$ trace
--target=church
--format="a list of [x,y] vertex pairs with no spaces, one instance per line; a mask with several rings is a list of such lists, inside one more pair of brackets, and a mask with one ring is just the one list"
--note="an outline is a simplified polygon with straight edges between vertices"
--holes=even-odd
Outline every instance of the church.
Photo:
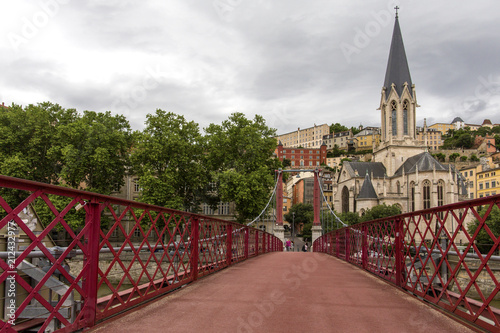
[[344,162],[337,176],[337,180],[334,186],[334,209],[339,213],[358,212],[361,216],[367,210],[377,205],[398,205],[403,213],[434,207],[457,202],[465,191],[459,174],[451,164],[441,164],[427,150],[427,144],[422,145],[417,139],[416,118],[417,99],[415,86],[412,82],[405,51],[397,12],[392,38],[384,83],[382,90],[379,110],[381,115],[381,140],[377,145],[374,140],[372,162]]

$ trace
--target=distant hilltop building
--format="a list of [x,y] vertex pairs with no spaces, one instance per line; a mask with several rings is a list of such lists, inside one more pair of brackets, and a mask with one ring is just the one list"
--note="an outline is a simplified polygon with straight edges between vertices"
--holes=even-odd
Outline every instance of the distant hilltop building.
[[374,147],[373,162],[352,162],[344,161],[333,190],[335,210],[339,212],[357,212],[362,215],[368,209],[380,204],[398,205],[403,213],[457,202],[464,189],[461,185],[459,175],[451,165],[441,164],[427,151],[428,138],[424,130],[422,139],[417,138],[416,115],[417,104],[415,86],[412,82],[408,65],[397,15],[396,17],[384,83],[382,90],[379,110],[381,114],[380,142],[372,142]]
[[430,129],[436,130],[440,132],[444,135],[446,135],[450,129],[455,130],[464,129],[468,127],[471,131],[475,131],[483,127],[487,127],[492,128],[500,125],[500,124],[492,124],[491,119],[485,119],[481,125],[476,124],[466,123],[459,117],[455,117],[451,123],[436,123],[429,126],[429,130]]
[[280,135],[276,137],[277,143],[281,142],[283,146],[288,147],[318,148],[320,148],[323,143],[323,136],[330,134],[330,129],[329,125],[325,124],[319,125],[314,124],[314,126],[309,128],[301,129],[299,128],[295,131]]

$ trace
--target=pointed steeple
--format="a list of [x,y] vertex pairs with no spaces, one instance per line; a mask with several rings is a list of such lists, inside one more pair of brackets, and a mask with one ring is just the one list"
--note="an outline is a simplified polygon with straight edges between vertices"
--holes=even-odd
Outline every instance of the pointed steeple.
[[367,169],[365,179],[362,186],[358,196],[357,199],[377,199],[378,197],[372,183],[369,174]]
[[386,99],[389,95],[393,83],[400,98],[406,81],[411,94],[412,83],[408,64],[404,47],[403,40],[399,24],[398,15],[396,11],[395,23],[392,38],[389,56],[385,77],[384,86],[386,89]]

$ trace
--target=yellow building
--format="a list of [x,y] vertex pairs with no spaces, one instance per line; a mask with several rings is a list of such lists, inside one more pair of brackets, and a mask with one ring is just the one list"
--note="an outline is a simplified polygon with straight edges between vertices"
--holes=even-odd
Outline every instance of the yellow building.
[[477,196],[478,198],[491,196],[499,193],[500,187],[500,168],[496,168],[494,169],[488,169],[477,173]]
[[417,139],[421,145],[427,145],[425,146],[430,147],[431,150],[436,150],[443,145],[442,134],[442,132],[432,128],[428,128],[424,134],[424,130],[420,128],[421,129],[417,129]]
[[482,167],[481,165],[477,165],[461,169],[460,172],[465,179],[466,179],[467,189],[467,193],[468,199],[473,199],[477,198],[476,190],[477,184],[477,171],[481,172]]
[[447,135],[448,130],[452,129],[456,129],[454,128],[454,124],[441,123],[437,123],[429,126],[430,129],[434,129],[440,132],[445,135],[446,133]]
[[354,135],[354,139],[356,139],[357,143],[356,150],[358,151],[365,150],[369,150],[373,148],[373,146],[374,142],[377,147],[380,142],[380,133],[378,128],[366,128],[359,132],[358,134]]
[[303,129],[297,128],[299,130],[288,133],[280,135],[276,137],[277,143],[281,142],[284,147],[290,147],[319,148],[323,143],[323,136],[330,134],[330,128],[328,124],[317,125],[315,124],[314,126],[309,128]]

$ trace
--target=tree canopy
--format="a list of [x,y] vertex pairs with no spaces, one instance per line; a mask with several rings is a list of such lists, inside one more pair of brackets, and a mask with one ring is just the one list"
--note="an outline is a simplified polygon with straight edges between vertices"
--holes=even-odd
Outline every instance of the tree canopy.
[[199,131],[198,124],[192,121],[187,121],[183,116],[158,109],[155,114],[147,114],[146,127],[142,132],[136,134],[136,142],[131,156],[134,172],[139,178],[139,183],[142,189],[140,200],[144,202],[176,209],[188,210],[197,205],[201,197],[201,193],[207,182],[206,173],[203,166],[204,159],[203,138]]
[[211,124],[205,129],[206,135],[206,165],[210,173],[212,182],[217,183],[217,195],[221,202],[235,202],[237,220],[241,222],[247,219],[257,216],[265,206],[274,183],[274,170],[281,165],[278,159],[272,158],[276,145],[275,130],[267,126],[263,117],[256,115],[253,120],[248,119],[241,113],[234,113],[221,124]]

